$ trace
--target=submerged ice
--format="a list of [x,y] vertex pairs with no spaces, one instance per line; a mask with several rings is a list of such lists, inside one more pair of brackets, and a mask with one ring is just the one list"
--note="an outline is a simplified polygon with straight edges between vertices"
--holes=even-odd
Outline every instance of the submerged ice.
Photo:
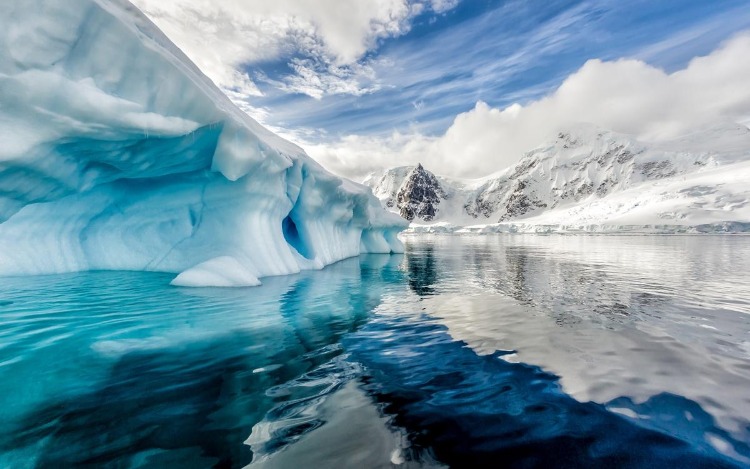
[[109,269],[146,270],[180,273],[173,283],[180,285],[255,285],[260,277],[320,267],[363,252],[394,252],[403,249],[396,235],[406,225],[397,215],[385,212],[367,188],[330,175],[299,148],[273,134],[235,107],[147,18],[125,0],[32,0],[0,3],[0,181],[0,275],[23,275]]

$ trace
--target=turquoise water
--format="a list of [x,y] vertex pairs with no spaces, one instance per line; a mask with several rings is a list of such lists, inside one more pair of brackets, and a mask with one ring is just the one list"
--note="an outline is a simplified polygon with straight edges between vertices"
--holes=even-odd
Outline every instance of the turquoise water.
[[406,255],[371,255],[340,262],[321,271],[264,279],[263,286],[244,289],[183,289],[168,286],[171,275],[133,272],[99,272],[27,278],[5,278],[0,283],[0,467],[264,467],[415,467],[448,465],[456,467],[750,467],[750,237],[738,236],[418,236],[406,238]]

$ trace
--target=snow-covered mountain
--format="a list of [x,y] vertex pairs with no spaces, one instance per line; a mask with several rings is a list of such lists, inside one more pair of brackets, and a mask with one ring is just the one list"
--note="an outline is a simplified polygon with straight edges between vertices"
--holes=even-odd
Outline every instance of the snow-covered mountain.
[[[628,136],[585,125],[578,125],[558,134],[547,143],[525,154],[515,166],[476,181],[454,180],[434,175],[421,166],[392,168],[379,174],[372,174],[364,181],[387,208],[402,215],[413,213],[413,230],[516,231],[634,230],[641,231],[750,231],[750,128],[737,124],[719,126],[673,141],[656,144],[644,144]],[[427,206],[429,210],[415,211],[409,208]],[[408,189],[420,185],[419,191]]]
[[[438,212],[438,206],[447,196],[440,183],[432,173],[424,169],[419,163],[416,167],[407,167],[395,168],[381,177],[381,181],[376,182],[373,186],[384,199],[385,206],[390,209],[397,208],[397,212],[405,219],[411,221],[415,219],[426,221],[432,221]],[[368,186],[369,180],[364,183]]]
[[407,223],[384,210],[366,187],[333,176],[294,145],[269,132],[237,108],[151,22],[126,0],[26,0],[0,2],[0,255],[0,275],[26,275],[102,269],[147,270],[180,273],[173,283],[181,285],[253,285],[261,277],[320,267],[361,252],[389,252],[403,249],[396,235]]

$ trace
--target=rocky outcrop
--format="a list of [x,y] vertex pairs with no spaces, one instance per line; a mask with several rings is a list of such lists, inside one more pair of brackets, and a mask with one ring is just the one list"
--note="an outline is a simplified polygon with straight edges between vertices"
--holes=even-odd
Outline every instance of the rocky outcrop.
[[411,221],[416,218],[425,221],[430,221],[434,219],[438,211],[438,206],[442,199],[446,199],[446,194],[434,174],[424,169],[422,165],[418,164],[406,177],[396,196],[396,205],[401,216],[407,220]]

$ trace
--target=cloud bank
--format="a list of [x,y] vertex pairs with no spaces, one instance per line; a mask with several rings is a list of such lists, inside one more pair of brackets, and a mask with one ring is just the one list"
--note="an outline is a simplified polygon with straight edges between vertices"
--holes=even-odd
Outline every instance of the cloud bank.
[[397,133],[384,137],[348,136],[331,144],[302,144],[313,157],[334,172],[357,179],[372,171],[388,167],[422,162],[437,173],[457,177],[481,177],[512,165],[527,151],[542,143],[561,129],[578,122],[586,122],[619,132],[634,135],[645,141],[665,140],[723,121],[745,122],[750,115],[750,35],[746,33],[732,39],[707,56],[694,58],[686,68],[669,74],[642,61],[629,59],[613,61],[590,60],[568,78],[550,95],[522,106],[515,104],[502,109],[494,108],[481,101],[470,111],[459,114],[442,136]]

